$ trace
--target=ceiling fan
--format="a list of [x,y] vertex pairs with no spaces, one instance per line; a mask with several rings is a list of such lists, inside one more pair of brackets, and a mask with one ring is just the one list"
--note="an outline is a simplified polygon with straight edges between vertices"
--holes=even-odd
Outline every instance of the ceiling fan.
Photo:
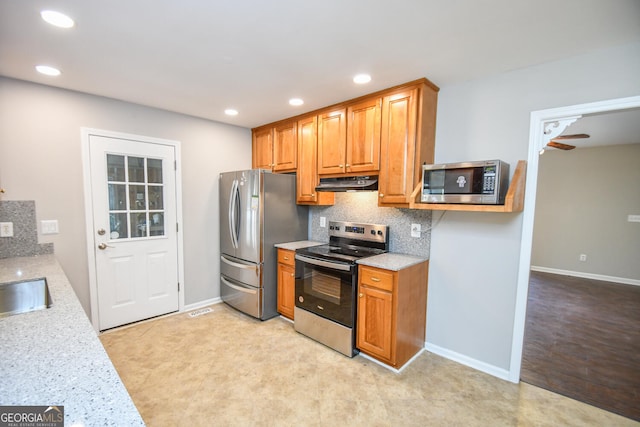
[[583,134],[578,134],[562,135],[555,138],[550,141],[547,146],[563,150],[571,150],[577,147],[573,145],[567,144],[556,141],[563,140],[580,139],[589,138],[590,135],[582,133]]

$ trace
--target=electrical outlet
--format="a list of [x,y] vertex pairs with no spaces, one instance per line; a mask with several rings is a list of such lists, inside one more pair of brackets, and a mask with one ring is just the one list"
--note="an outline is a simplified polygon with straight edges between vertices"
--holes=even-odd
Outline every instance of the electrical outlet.
[[587,255],[585,254],[580,254],[579,257],[579,261],[584,262],[586,262],[587,258]]
[[325,226],[326,228],[326,217],[320,217],[320,227],[324,228]]
[[0,225],[0,237],[12,237],[14,236],[13,223],[11,222],[1,222]]
[[628,222],[640,222],[640,215],[628,215]]
[[411,237],[417,238],[421,237],[421,225],[419,224],[411,224]]

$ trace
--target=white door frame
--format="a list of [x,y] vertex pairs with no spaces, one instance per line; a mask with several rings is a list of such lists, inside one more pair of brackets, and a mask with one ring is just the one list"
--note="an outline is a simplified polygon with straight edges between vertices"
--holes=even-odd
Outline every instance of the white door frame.
[[545,147],[547,142],[563,131],[566,127],[585,114],[610,112],[640,107],[640,96],[622,98],[558,108],[535,111],[531,113],[530,126],[529,151],[526,178],[526,190],[524,206],[518,277],[510,367],[508,380],[517,384],[520,379],[527,301],[530,271],[538,171],[540,150]]
[[178,279],[180,284],[179,295],[179,312],[184,311],[184,281],[182,199],[181,162],[181,145],[180,141],[169,140],[104,130],[82,127],[81,132],[81,140],[85,211],[85,228],[87,248],[90,292],[91,322],[95,330],[99,332],[99,323],[97,293],[97,279],[93,218],[93,207],[91,185],[91,178],[89,141],[91,135],[120,139],[126,139],[170,146],[175,149],[176,169],[175,183],[176,189],[176,219],[178,224],[177,243]]

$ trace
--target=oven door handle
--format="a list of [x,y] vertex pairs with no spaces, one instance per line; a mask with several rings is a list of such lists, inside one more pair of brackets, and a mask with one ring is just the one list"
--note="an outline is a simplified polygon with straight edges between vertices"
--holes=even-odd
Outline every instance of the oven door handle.
[[336,270],[346,271],[350,271],[352,266],[351,265],[335,263],[330,262],[307,257],[299,254],[295,254],[295,259],[300,261],[314,265]]

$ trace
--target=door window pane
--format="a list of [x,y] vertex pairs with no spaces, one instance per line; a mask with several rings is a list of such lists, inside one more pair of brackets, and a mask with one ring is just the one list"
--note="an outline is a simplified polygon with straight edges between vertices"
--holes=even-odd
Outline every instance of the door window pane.
[[162,160],[158,159],[147,159],[148,183],[163,183],[162,170]]
[[163,186],[151,186],[151,184],[148,188],[149,205],[149,209],[156,210],[163,209]]
[[150,236],[160,236],[164,235],[164,213],[160,212],[155,212],[150,214]]
[[147,207],[146,203],[145,190],[145,185],[130,185],[129,188],[130,210],[145,210]]
[[136,157],[128,157],[128,167],[129,177],[128,182],[145,182],[144,158]]
[[130,213],[131,221],[131,237],[147,237],[147,213],[146,212],[142,213]]
[[127,210],[126,199],[126,184],[108,184],[109,194],[109,210]]
[[107,154],[107,173],[109,181],[125,182],[125,156],[119,155]]
[[109,238],[113,240],[120,239],[128,238],[128,232],[127,213],[110,213],[110,233]]

